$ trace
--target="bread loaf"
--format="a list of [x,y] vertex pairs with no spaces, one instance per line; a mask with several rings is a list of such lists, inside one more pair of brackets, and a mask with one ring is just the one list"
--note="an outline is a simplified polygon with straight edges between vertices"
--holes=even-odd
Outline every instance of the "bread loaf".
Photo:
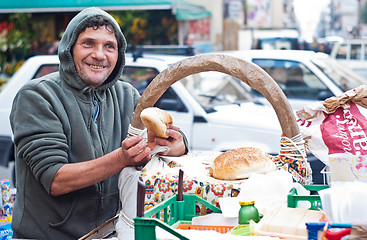
[[257,148],[249,147],[244,147],[230,150],[225,152],[221,154],[215,159],[213,163],[209,169],[209,174],[213,177],[217,179],[226,180],[233,180],[246,179],[251,175],[255,173],[265,173],[273,171],[276,169],[275,164],[272,160],[270,155],[263,151]]
[[140,116],[143,123],[149,132],[150,132],[156,136],[167,139],[168,137],[166,133],[167,129],[167,125],[173,123],[171,116],[166,111],[156,107],[150,107],[148,108],[147,108],[142,111]]

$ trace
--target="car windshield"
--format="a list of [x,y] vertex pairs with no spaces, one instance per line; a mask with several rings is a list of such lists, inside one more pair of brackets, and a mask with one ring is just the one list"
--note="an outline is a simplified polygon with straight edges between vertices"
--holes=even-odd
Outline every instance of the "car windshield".
[[288,50],[290,49],[299,50],[299,44],[297,38],[278,37],[276,38],[267,38],[259,39],[257,49],[262,49],[271,50],[273,49]]
[[314,64],[336,84],[341,88],[344,92],[354,88],[358,87],[363,84],[367,84],[367,80],[350,69],[338,63],[333,59],[329,58],[320,58],[312,60]]
[[181,82],[200,104],[202,105],[204,109],[208,110],[212,109],[216,106],[220,105],[233,104],[239,104],[245,101],[255,101],[256,97],[245,88],[241,87],[240,80],[229,75],[219,72],[214,71],[210,71],[191,75],[181,80]]

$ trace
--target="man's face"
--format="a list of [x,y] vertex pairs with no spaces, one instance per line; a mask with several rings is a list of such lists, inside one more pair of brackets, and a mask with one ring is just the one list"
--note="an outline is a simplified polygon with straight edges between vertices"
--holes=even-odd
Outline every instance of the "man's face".
[[102,26],[95,30],[91,27],[86,28],[86,30],[80,34],[73,48],[73,57],[77,71],[82,80],[90,87],[95,88],[103,84],[103,83],[109,76],[113,70],[118,59],[118,44],[114,33],[107,30],[105,26]]

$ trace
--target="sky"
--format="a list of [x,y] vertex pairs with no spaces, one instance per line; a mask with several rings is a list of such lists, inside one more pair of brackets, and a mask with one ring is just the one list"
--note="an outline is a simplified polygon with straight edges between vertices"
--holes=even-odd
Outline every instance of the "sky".
[[312,41],[312,38],[316,29],[317,24],[320,16],[321,11],[326,8],[330,0],[294,0],[294,8],[295,14],[298,19],[300,23],[301,33],[301,38],[306,40],[308,41]]

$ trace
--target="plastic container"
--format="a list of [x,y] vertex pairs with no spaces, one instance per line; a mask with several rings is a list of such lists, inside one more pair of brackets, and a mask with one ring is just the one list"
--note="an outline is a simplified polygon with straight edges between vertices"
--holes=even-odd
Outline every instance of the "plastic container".
[[[326,232],[325,230],[325,238],[331,240],[338,240],[345,236],[350,234],[351,232],[352,224],[348,224],[334,223],[336,224],[332,224],[328,225],[328,228]],[[325,224],[324,222],[319,222],[315,223],[306,223],[306,225],[308,232],[308,240],[318,240],[319,232],[323,232]],[[343,230],[335,231],[329,231],[330,228],[342,229]]]
[[[321,200],[319,195],[297,195],[297,190],[294,188],[292,188],[289,193],[287,197],[288,207],[296,208],[298,202],[303,202],[305,201],[310,203],[309,211],[310,210],[317,210],[322,209],[322,207]],[[321,190],[325,189],[330,187],[327,185],[303,185],[307,191],[308,190],[312,192],[310,193],[316,193]]]
[[251,233],[251,229],[250,225],[238,225],[236,226],[229,231],[228,234],[232,235],[243,236],[249,236],[253,235]]
[[304,209],[302,208],[295,208],[285,207],[281,206],[277,210],[269,212],[270,213],[265,215],[258,224],[254,225],[252,230],[252,234],[258,236],[267,236],[278,237],[282,239],[292,239],[307,240],[307,232],[306,223],[311,222],[317,222],[324,221],[325,216],[321,211]]
[[256,201],[241,201],[239,202],[241,206],[241,207],[239,211],[238,220],[239,225],[247,225],[249,224],[251,220],[255,221],[256,223],[260,221],[260,218],[259,213],[256,207],[254,206],[255,202]]
[[[134,218],[135,234],[135,240],[156,240],[156,226],[172,234],[180,239],[189,239],[176,231],[175,228],[180,226],[189,230],[190,225],[194,228],[199,225],[192,225],[190,224],[193,217],[199,216],[196,212],[196,204],[199,203],[211,210],[212,212],[221,213],[221,209],[207,202],[196,195],[183,195],[183,200],[178,202],[176,194],[166,200],[145,212],[143,217]],[[214,227],[212,230],[221,230],[222,226],[205,226],[205,228]],[[201,231],[205,229],[197,229]],[[225,230],[229,232],[229,229]],[[188,225],[188,221],[190,221]]]
[[221,226],[203,225],[193,225],[192,226],[191,221],[180,221],[175,224],[170,227],[172,227],[176,229],[189,230],[210,230],[215,231],[221,233],[226,233],[230,231],[235,227],[233,226]]

